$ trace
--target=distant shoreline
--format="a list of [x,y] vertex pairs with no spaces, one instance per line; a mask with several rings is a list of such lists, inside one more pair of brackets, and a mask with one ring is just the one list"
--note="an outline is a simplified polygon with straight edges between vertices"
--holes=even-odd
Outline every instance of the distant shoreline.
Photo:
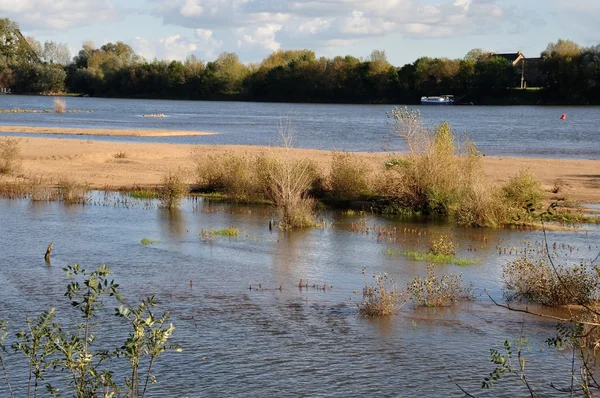
[[48,127],[18,126],[10,125],[12,126],[0,126],[0,133],[25,133],[38,134],[61,135],[115,136],[134,137],[165,137],[188,136],[201,136],[214,135],[219,134],[214,132],[184,131],[171,130],[131,129],[118,129],[100,128],[90,129],[86,128]]

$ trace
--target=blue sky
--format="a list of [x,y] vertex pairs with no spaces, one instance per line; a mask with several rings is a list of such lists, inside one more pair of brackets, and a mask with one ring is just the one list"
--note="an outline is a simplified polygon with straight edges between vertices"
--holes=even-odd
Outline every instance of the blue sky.
[[0,0],[0,14],[18,22],[24,34],[33,36],[42,42],[49,40],[67,43],[76,54],[84,41],[91,40],[98,46],[110,41],[124,41],[147,59],[183,59],[191,53],[206,61],[214,60],[220,52],[236,52],[244,62],[257,62],[276,49],[312,49],[319,56],[352,55],[366,58],[373,49],[385,50],[390,62],[397,66],[412,62],[421,56],[461,58],[473,47],[498,52],[523,51],[526,56],[538,56],[548,43],[560,38],[573,40],[584,46],[600,44],[600,0]]

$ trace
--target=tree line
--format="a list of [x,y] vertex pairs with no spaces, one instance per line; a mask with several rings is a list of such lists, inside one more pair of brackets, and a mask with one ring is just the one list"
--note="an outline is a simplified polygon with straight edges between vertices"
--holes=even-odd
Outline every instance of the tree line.
[[385,51],[374,50],[365,60],[353,56],[317,57],[312,50],[278,50],[257,64],[243,64],[235,53],[223,52],[215,61],[205,62],[191,55],[184,61],[146,60],[123,42],[105,44],[98,48],[88,41],[72,59],[65,44],[50,42],[41,44],[31,36],[20,40],[13,32],[19,28],[13,21],[0,19],[0,87],[11,87],[14,93],[68,92],[110,97],[199,99],[221,99],[259,101],[355,103],[418,103],[422,95],[454,94],[462,102],[487,103],[600,104],[600,44],[586,48],[566,39],[550,43],[539,59],[525,61],[529,90],[520,90],[524,64],[513,66],[511,60],[479,49],[470,50],[462,59],[421,57],[412,63],[397,67],[388,62]]

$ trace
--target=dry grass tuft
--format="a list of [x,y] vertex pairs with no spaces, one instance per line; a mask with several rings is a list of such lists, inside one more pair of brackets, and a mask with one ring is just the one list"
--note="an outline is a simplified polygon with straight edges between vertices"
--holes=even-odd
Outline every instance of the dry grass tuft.
[[332,154],[333,158],[331,168],[331,172],[329,177],[332,197],[338,200],[351,200],[358,199],[370,191],[370,169],[366,162],[356,155],[346,152],[340,152],[334,151]]
[[229,196],[234,199],[245,200],[252,198],[259,194],[262,190],[259,185],[258,176],[255,159],[243,156],[239,156],[232,153],[226,153],[215,155],[199,155],[195,156],[197,179],[197,183],[201,189],[210,192],[219,192]]
[[19,144],[19,140],[15,138],[0,138],[0,174],[13,174],[17,173],[21,170],[22,166],[22,161],[20,149]]
[[45,201],[55,201],[59,200],[59,189],[53,186],[49,182],[45,181],[43,177],[31,177],[28,182],[28,189],[29,199],[34,202]]
[[55,113],[65,113],[67,108],[66,100],[65,100],[61,98],[54,98],[53,103]]

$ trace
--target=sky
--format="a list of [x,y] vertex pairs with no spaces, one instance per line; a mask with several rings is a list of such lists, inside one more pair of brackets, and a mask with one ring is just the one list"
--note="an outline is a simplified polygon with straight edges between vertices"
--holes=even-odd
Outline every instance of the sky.
[[93,41],[97,47],[108,42],[122,41],[132,46],[136,52],[149,60],[155,59],[182,60],[192,54],[205,61],[212,61],[222,52],[236,52],[243,62],[259,62],[272,52],[281,49],[311,49],[319,56],[351,55],[366,58],[375,49],[385,51],[390,62],[398,66],[413,62],[420,56],[462,58],[470,49],[479,48],[497,53],[522,51],[526,56],[535,57],[550,43],[562,38],[572,40],[583,46],[600,44],[600,0],[0,0],[0,16],[10,18],[18,23],[24,35],[30,35],[42,42],[50,40],[69,44],[74,56],[85,41]]

